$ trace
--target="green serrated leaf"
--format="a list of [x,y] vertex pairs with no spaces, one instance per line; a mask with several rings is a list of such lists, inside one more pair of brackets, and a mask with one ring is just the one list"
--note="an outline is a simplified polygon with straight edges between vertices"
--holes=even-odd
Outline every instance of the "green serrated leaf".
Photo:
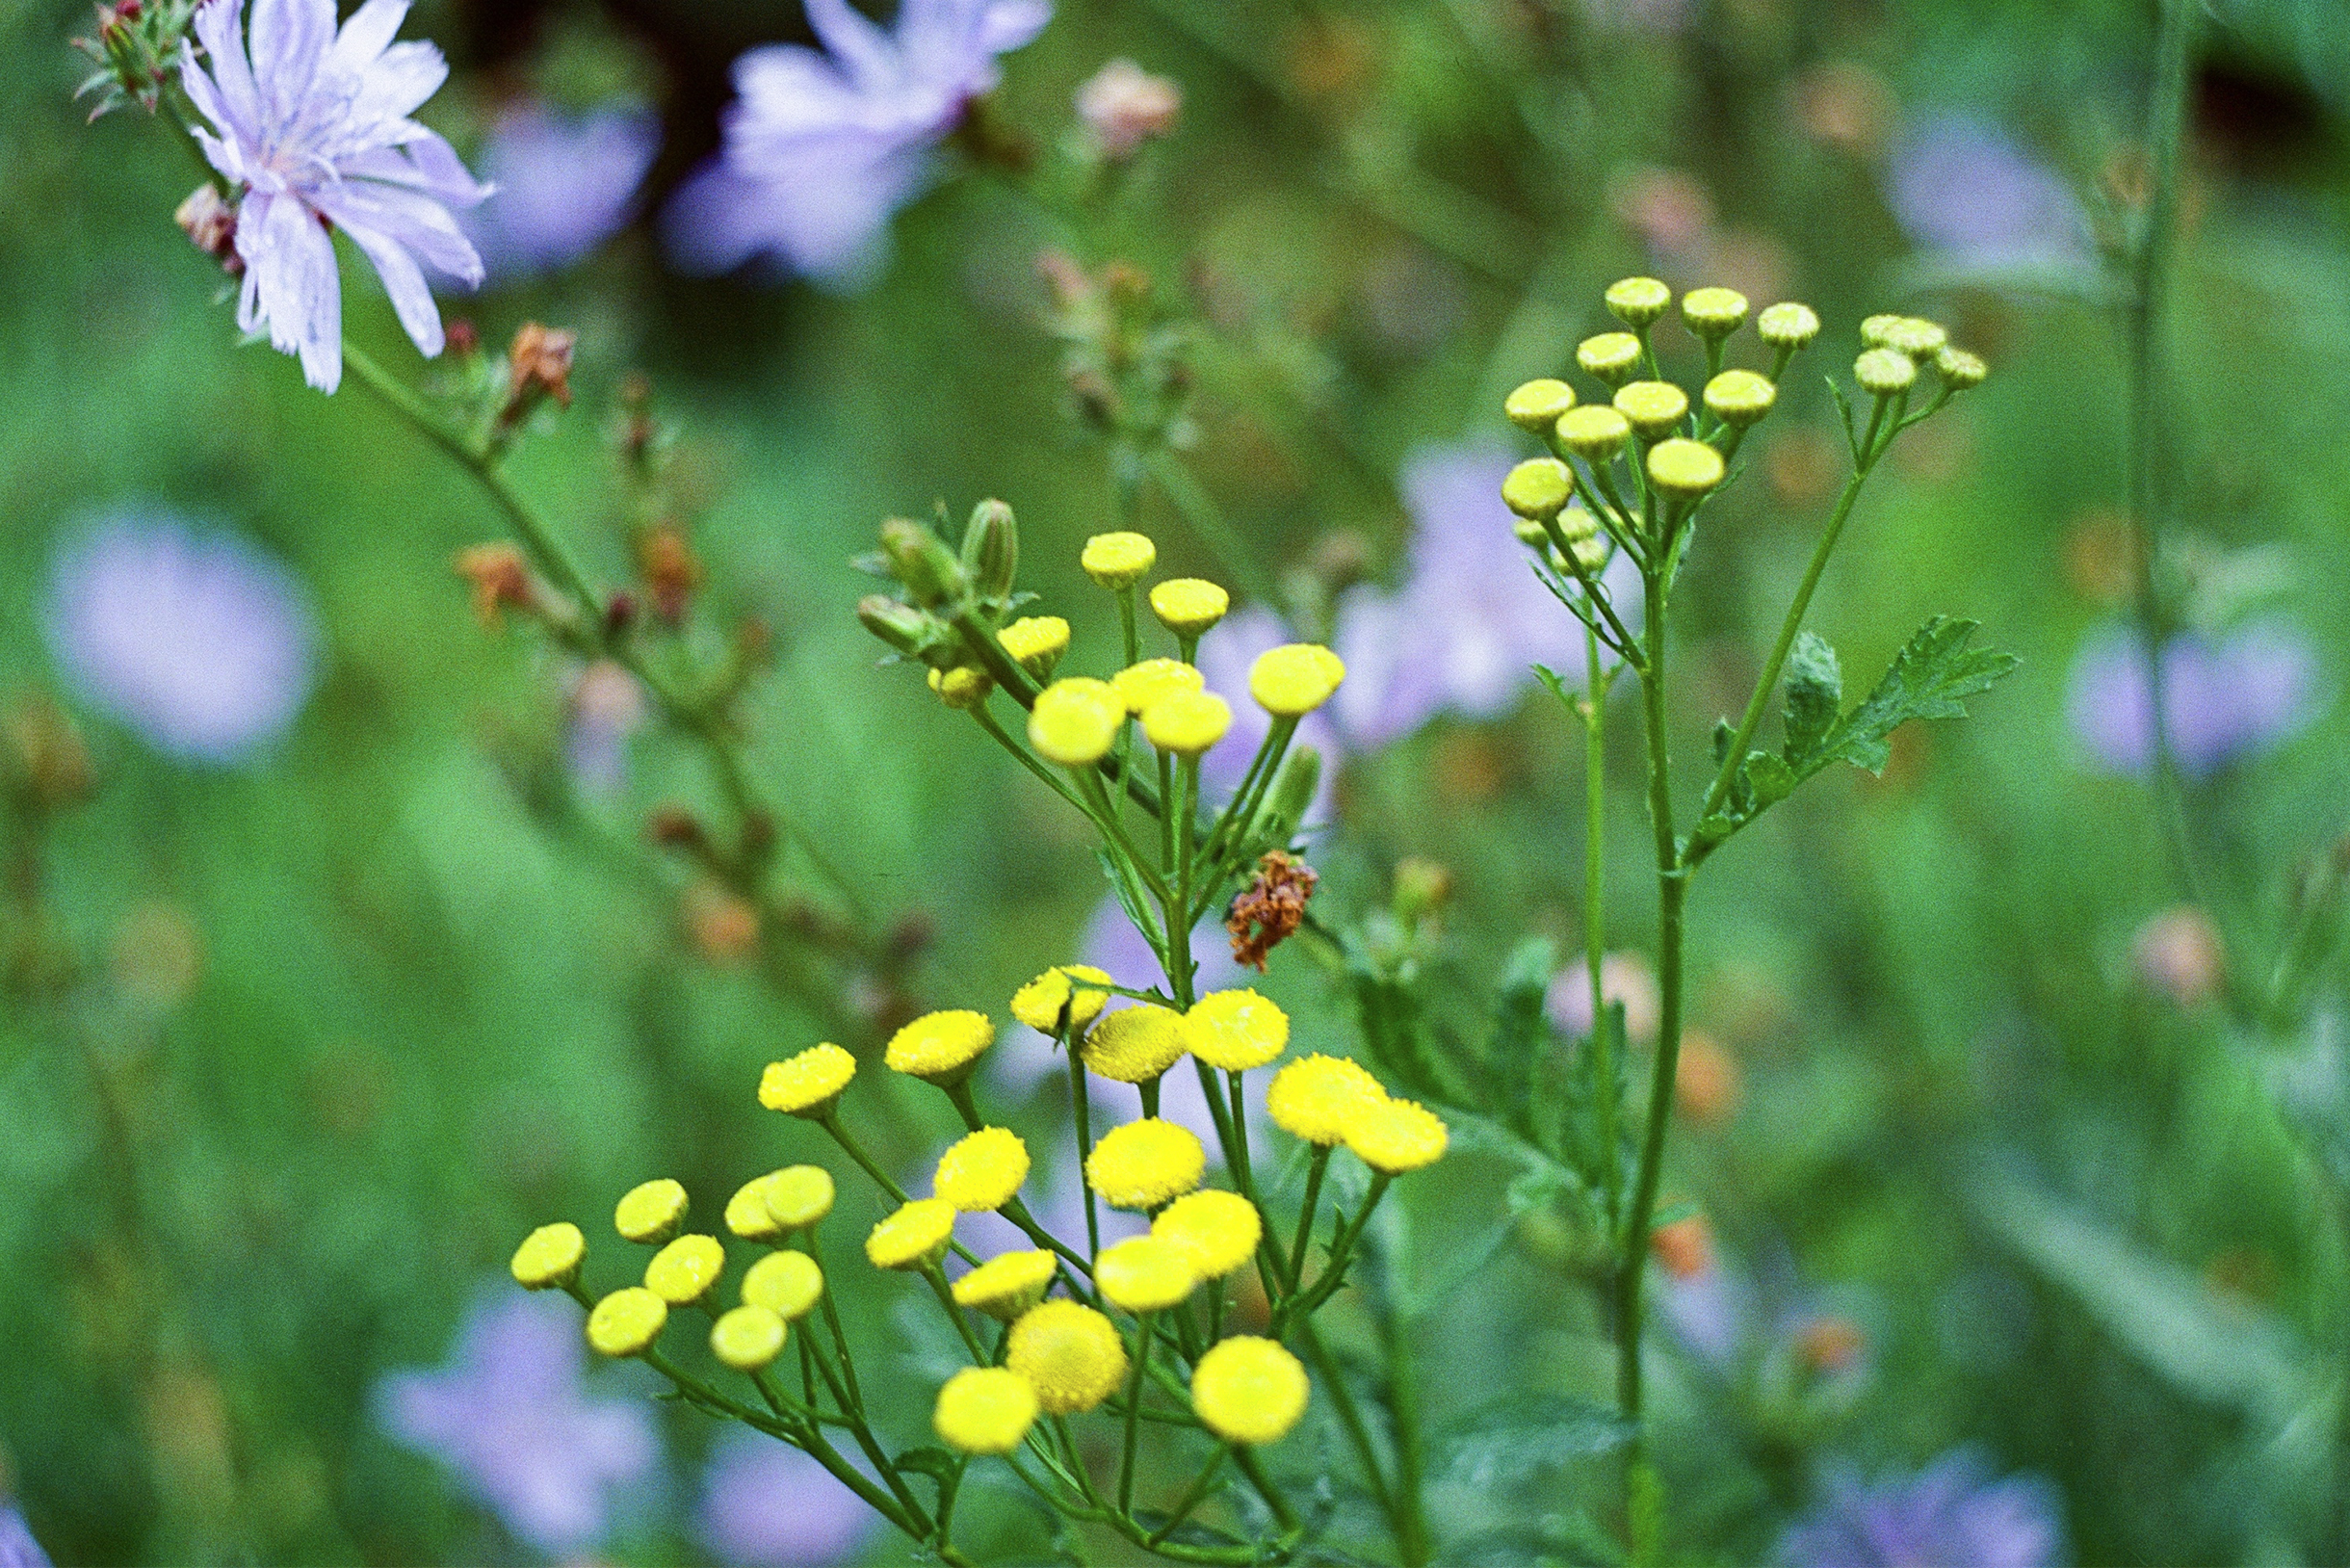
[[1825,640],[1806,631],[1797,637],[1785,668],[1785,755],[1791,760],[1814,750],[1838,719],[1842,701],[1841,672],[1836,653]]
[[1558,1468],[1616,1453],[1631,1439],[1632,1428],[1617,1412],[1591,1402],[1560,1395],[1544,1393],[1511,1397],[1488,1405],[1447,1429],[1436,1441],[1434,1473],[1452,1485],[1488,1493],[1542,1480]]
[[1985,690],[2015,668],[2020,661],[2008,653],[1966,646],[1980,623],[1937,615],[1927,620],[1896,656],[1887,673],[1867,698],[1832,724],[1811,748],[1787,758],[1799,781],[1834,761],[1842,761],[1879,774],[1890,758],[1889,736],[1908,719],[1965,717],[1963,698]]

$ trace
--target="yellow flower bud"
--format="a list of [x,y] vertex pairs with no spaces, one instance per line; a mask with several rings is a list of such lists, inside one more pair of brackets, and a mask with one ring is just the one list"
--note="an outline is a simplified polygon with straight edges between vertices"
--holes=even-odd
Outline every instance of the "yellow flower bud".
[[959,1082],[994,1041],[994,1026],[985,1014],[967,1009],[951,1009],[925,1014],[899,1029],[885,1048],[884,1062],[890,1069],[943,1085]]
[[1386,1098],[1384,1090],[1370,1074],[1350,1059],[1316,1054],[1290,1062],[1274,1078],[1266,1090],[1266,1111],[1277,1125],[1305,1141],[1329,1147],[1343,1141],[1347,1121],[1361,1106]]
[[839,1046],[828,1042],[810,1047],[784,1060],[768,1064],[759,1086],[759,1100],[766,1109],[817,1119],[831,1111],[856,1073],[855,1058]]
[[1108,683],[1083,677],[1058,680],[1039,693],[1029,718],[1028,736],[1034,749],[1049,760],[1070,767],[1089,766],[1109,754],[1126,717],[1125,705]]
[[1149,602],[1154,614],[1167,629],[1181,637],[1196,638],[1218,623],[1228,611],[1230,602],[1228,591],[1214,583],[1195,578],[1180,578],[1161,582],[1149,591]]
[[1084,571],[1100,586],[1115,589],[1129,587],[1149,571],[1156,562],[1156,545],[1146,536],[1131,532],[1114,532],[1091,536],[1082,551],[1081,563]]
[[1175,1200],[1159,1213],[1153,1221],[1152,1234],[1184,1251],[1199,1273],[1206,1278],[1221,1278],[1240,1268],[1255,1253],[1263,1234],[1263,1220],[1256,1207],[1240,1194],[1215,1189],[1201,1189]]
[[732,1309],[718,1318],[713,1326],[710,1338],[712,1352],[718,1361],[734,1370],[747,1372],[760,1370],[770,1364],[782,1350],[788,1333],[785,1320],[767,1307],[746,1305]]
[[1413,1101],[1385,1099],[1357,1107],[1347,1117],[1344,1135],[1346,1146],[1374,1170],[1393,1175],[1423,1167],[1441,1158],[1449,1145],[1449,1131],[1442,1119]]
[[644,1286],[670,1306],[691,1305],[702,1299],[717,1283],[726,1264],[723,1247],[715,1238],[704,1235],[681,1236],[661,1249],[648,1264],[644,1277]]
[[1631,332],[1616,331],[1594,335],[1583,340],[1577,348],[1577,362],[1587,373],[1609,386],[1620,386],[1636,376],[1642,357],[1640,339]]
[[763,1308],[786,1322],[797,1322],[816,1307],[825,1290],[822,1270],[813,1258],[796,1250],[778,1250],[759,1259],[745,1273],[740,1290],[744,1303]]
[[1663,283],[1652,277],[1634,276],[1619,280],[1607,287],[1604,298],[1607,308],[1628,326],[1636,329],[1649,326],[1662,317],[1672,301],[1671,290]]
[[1595,463],[1606,462],[1622,451],[1631,434],[1631,423],[1622,412],[1611,405],[1588,405],[1571,411],[1557,422],[1555,433],[1560,443],[1573,453]]
[[1297,718],[1311,712],[1329,699],[1345,679],[1345,665],[1330,649],[1317,644],[1292,643],[1275,647],[1257,657],[1250,669],[1250,692],[1256,702],[1275,717]]
[[1288,1434],[1302,1418],[1309,1398],[1309,1380],[1296,1357],[1274,1341],[1253,1336],[1232,1336],[1213,1346],[1200,1358],[1192,1373],[1191,1394],[1194,1412],[1210,1431],[1228,1442],[1251,1446],[1270,1443]]
[[1547,378],[1528,381],[1513,390],[1505,399],[1504,413],[1510,421],[1530,433],[1539,434],[1552,427],[1559,417],[1575,406],[1577,399],[1573,388],[1565,381]]
[[1865,351],[1856,360],[1854,370],[1856,379],[1865,390],[1879,398],[1890,397],[1907,390],[1915,382],[1917,364],[1909,355],[1892,348],[1876,348]]
[[1031,1163],[1024,1141],[1007,1128],[990,1127],[972,1132],[943,1152],[933,1181],[933,1192],[961,1212],[985,1212],[998,1210],[1012,1199],[1029,1173]]
[[1160,699],[1180,693],[1197,693],[1204,689],[1204,677],[1195,666],[1173,659],[1156,658],[1143,661],[1117,673],[1110,683],[1113,692],[1130,715],[1139,716]]
[[1860,326],[1860,336],[1865,348],[1879,348],[1890,347],[1893,330],[1903,318],[1895,314],[1879,314],[1867,317]]
[[1205,1151],[1197,1137],[1185,1128],[1158,1117],[1149,1117],[1112,1129],[1096,1145],[1084,1164],[1085,1181],[1104,1201],[1122,1210],[1149,1211],[1197,1188],[1205,1172]]
[[927,671],[927,685],[945,706],[960,711],[979,707],[993,689],[994,682],[984,671],[971,666],[960,666],[944,672],[934,667]]
[[1057,1299],[1042,1302],[1016,1320],[1007,1338],[1005,1360],[1006,1369],[1029,1380],[1044,1412],[1056,1415],[1084,1413],[1099,1406],[1126,1378],[1129,1364],[1125,1346],[1114,1325],[1100,1312],[1074,1300]]
[[1647,464],[1650,482],[1666,495],[1687,500],[1707,493],[1722,483],[1726,464],[1718,451],[1707,443],[1675,436],[1660,442],[1649,452]]
[[1021,988],[1010,1001],[1010,1010],[1018,1021],[1044,1033],[1056,1033],[1065,1008],[1072,1030],[1081,1031],[1098,1017],[1110,995],[1108,991],[1075,987],[1073,979],[1104,985],[1111,984],[1111,977],[1095,967],[1077,965],[1051,968]]
[[1921,317],[1898,317],[1883,330],[1884,346],[1904,353],[1920,362],[1931,361],[1948,343],[1947,330],[1938,324]]
[[1817,336],[1821,325],[1817,314],[1808,305],[1792,301],[1777,303],[1765,308],[1757,319],[1758,333],[1763,341],[1773,347],[1792,351],[1806,347]]
[[1572,478],[1565,464],[1554,457],[1536,457],[1517,463],[1504,478],[1501,493],[1506,507],[1520,517],[1537,521],[1555,516],[1572,496]]
[[1159,699],[1142,714],[1144,735],[1155,748],[1178,757],[1196,758],[1213,748],[1228,732],[1234,718],[1230,707],[1220,696],[1203,692],[1180,692]]
[[955,1372],[940,1390],[934,1409],[933,1425],[939,1437],[954,1450],[971,1455],[1008,1454],[1021,1445],[1039,1411],[1039,1397],[1029,1380],[1003,1367],[969,1367]]
[[1745,296],[1731,288],[1711,286],[1690,290],[1682,300],[1684,321],[1691,332],[1703,339],[1713,341],[1727,337],[1745,322],[1750,303]]
[[627,1287],[610,1294],[597,1302],[587,1320],[586,1332],[590,1347],[603,1356],[617,1358],[639,1355],[655,1342],[666,1321],[667,1306],[660,1296],[644,1287]]
[[1614,405],[1644,439],[1653,441],[1669,434],[1687,413],[1689,400],[1678,385],[1662,381],[1634,381],[1618,390],[1613,399]]
[[1965,390],[1980,385],[1988,377],[1988,367],[1984,360],[1972,353],[1953,347],[1945,347],[1936,356],[1936,368],[1945,382],[1954,390]]
[[1707,383],[1703,395],[1705,405],[1714,416],[1733,428],[1742,429],[1757,423],[1769,412],[1775,403],[1776,387],[1767,378],[1749,370],[1734,369],[1718,374]]
[[750,1241],[769,1241],[782,1234],[783,1228],[775,1218],[768,1201],[768,1190],[776,1173],[771,1172],[756,1178],[739,1188],[729,1200],[723,1215],[723,1223],[728,1231],[739,1238]]
[[577,1279],[585,1252],[585,1240],[578,1226],[568,1222],[558,1222],[536,1228],[522,1242],[511,1259],[510,1271],[517,1284],[534,1291],[567,1286]]
[[953,1283],[951,1294],[957,1304],[1006,1321],[1016,1320],[1041,1300],[1058,1267],[1054,1253],[1040,1249],[1005,1252],[981,1263]]
[[1249,988],[1216,991],[1199,998],[1182,1017],[1181,1026],[1184,1046],[1199,1060],[1223,1071],[1243,1071],[1267,1064],[1279,1057],[1289,1041],[1289,1017],[1274,1004]]
[[953,1204],[940,1198],[910,1200],[876,1224],[865,1241],[869,1261],[876,1267],[894,1270],[918,1268],[938,1259],[949,1245],[956,1212]]
[[1181,1304],[1197,1287],[1202,1277],[1188,1251],[1154,1234],[1129,1238],[1104,1248],[1094,1261],[1094,1280],[1105,1300],[1132,1314],[1158,1312]]
[[765,1201],[774,1223],[786,1232],[812,1228],[830,1213],[836,1197],[836,1185],[830,1172],[822,1166],[800,1164],[780,1169],[766,1179]]
[[1556,525],[1561,535],[1573,545],[1598,536],[1601,526],[1589,512],[1579,507],[1573,507],[1560,514]]
[[998,634],[998,640],[1005,652],[1033,677],[1040,680],[1047,680],[1069,645],[1070,630],[1068,622],[1059,616],[1021,617],[1003,627]]
[[624,1240],[645,1243],[661,1243],[675,1235],[686,1215],[689,1202],[685,1188],[673,1179],[663,1178],[645,1182],[628,1191],[615,1207],[614,1226]]
[[1157,1079],[1183,1055],[1186,1048],[1180,1014],[1150,1003],[1138,1005],[1102,1017],[1085,1037],[1080,1050],[1084,1067],[1099,1076],[1129,1084],[1143,1084]]
[[1590,536],[1571,540],[1571,548],[1576,563],[1585,575],[1594,576],[1604,567],[1610,557],[1613,549],[1612,541],[1604,536],[1595,534]]

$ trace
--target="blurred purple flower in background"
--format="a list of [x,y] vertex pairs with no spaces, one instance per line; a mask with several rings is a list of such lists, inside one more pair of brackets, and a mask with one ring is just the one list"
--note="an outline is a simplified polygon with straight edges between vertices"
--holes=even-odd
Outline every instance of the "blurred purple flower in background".
[[763,254],[834,287],[853,287],[869,280],[884,254],[888,219],[920,189],[931,146],[953,129],[970,101],[993,89],[1001,75],[995,57],[1031,41],[1051,16],[1045,0],[903,0],[893,30],[883,30],[843,0],[807,0],[808,19],[824,50],[781,43],[748,51],[733,66],[738,99],[725,113],[723,149],[679,191],[663,219],[669,248],[679,266],[694,273],[722,274]]
[[1888,1477],[1871,1486],[1847,1468],[1829,1472],[1820,1503],[1783,1535],[1778,1555],[1791,1568],[2047,1568],[2058,1555],[2063,1538],[2057,1494],[2044,1479],[2026,1475],[1993,1480],[1979,1456],[1964,1450],[1948,1453],[1913,1477]]
[[52,567],[45,628],[53,656],[84,694],[171,755],[218,763],[231,762],[289,725],[311,688],[315,630],[298,584],[275,559],[234,534],[196,534],[169,514],[130,511],[106,521],[60,552]]
[[1987,121],[1961,114],[1929,119],[1907,135],[1895,149],[1886,170],[1888,203],[1909,237],[1919,247],[1971,264],[2078,263],[2091,255],[2091,231],[2078,202],[2063,177],[2021,148],[2007,134]]
[[245,268],[237,313],[238,327],[250,333],[266,324],[274,349],[299,355],[306,381],[323,392],[336,390],[342,369],[340,283],[329,222],[347,233],[379,274],[403,327],[428,358],[444,347],[438,312],[419,263],[471,286],[483,279],[482,262],[447,209],[478,203],[489,190],[474,181],[444,139],[408,118],[446,80],[447,62],[430,41],[391,42],[408,9],[407,0],[367,0],[337,32],[335,0],[256,0],[248,51],[241,27],[242,0],[210,0],[196,9],[193,27],[210,66],[198,66],[193,43],[185,46],[180,78],[189,96],[216,132],[193,131],[213,168],[241,190],[234,247]]
[[[2216,642],[2193,631],[2177,635],[2162,649],[2163,719],[2173,758],[2183,775],[2200,778],[2233,761],[2267,752],[2315,718],[2317,676],[2315,656],[2305,635],[2289,622],[2270,619],[2248,623]],[[2091,634],[2076,656],[2070,678],[2069,714],[2073,728],[2098,767],[2111,772],[2145,773],[2154,760],[2154,702],[2147,658],[2135,629],[2115,623]]]
[[550,1555],[595,1548],[607,1532],[612,1491],[650,1477],[660,1452],[650,1409],[637,1398],[590,1398],[581,1385],[586,1346],[576,1309],[568,1300],[533,1295],[509,1288],[483,1297],[461,1324],[453,1357],[441,1371],[389,1373],[377,1387],[378,1417],[391,1437],[450,1466],[518,1539]]
[[609,107],[577,118],[528,102],[502,114],[482,149],[481,164],[495,192],[462,221],[490,276],[505,279],[561,270],[583,259],[620,229],[659,146],[658,118],[639,107]]
[[698,1515],[699,1535],[706,1546],[725,1562],[758,1568],[816,1568],[847,1559],[859,1551],[876,1519],[867,1504],[810,1455],[771,1438],[735,1430],[718,1441],[705,1470]]
[[0,1503],[0,1568],[52,1568],[51,1561],[33,1535],[21,1513],[13,1505]]
[[636,677],[614,660],[597,660],[581,670],[569,696],[569,727],[564,741],[565,762],[577,785],[586,793],[610,798],[624,793],[627,782],[627,742],[643,721],[645,711],[643,692]]

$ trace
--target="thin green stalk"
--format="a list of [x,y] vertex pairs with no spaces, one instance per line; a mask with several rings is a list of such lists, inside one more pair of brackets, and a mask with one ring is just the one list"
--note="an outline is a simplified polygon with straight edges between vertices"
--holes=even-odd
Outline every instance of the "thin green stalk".
[[1297,1323],[1296,1336],[1321,1378],[1333,1408],[1360,1465],[1372,1497],[1388,1519],[1400,1543],[1403,1532],[1396,1498],[1380,1463],[1375,1445],[1337,1364],[1309,1319]]
[[944,1277],[943,1272],[934,1262],[924,1266],[922,1274],[965,1344],[975,1365],[983,1367],[990,1364],[991,1359],[971,1326],[966,1313],[953,1299],[952,1291]]
[[1599,1096],[1596,1111],[1603,1163],[1602,1177],[1605,1217],[1611,1229],[1618,1221],[1621,1202],[1621,1170],[1617,1148],[1614,1041],[1606,1024],[1603,974],[1606,935],[1604,914],[1605,876],[1604,847],[1606,794],[1605,701],[1610,685],[1609,673],[1603,669],[1597,635],[1587,628],[1586,745],[1585,899],[1584,942],[1591,1003],[1593,1071]]
[[1204,1500],[1214,1477],[1231,1450],[1230,1445],[1219,1444],[1168,1516],[1164,1524],[1151,1535],[1145,1545],[1153,1550],[1177,1529]]
[[1130,1514],[1136,1475],[1142,1386],[1147,1373],[1155,1339],[1154,1326],[1155,1313],[1138,1314],[1137,1343],[1130,1379],[1119,1478],[1117,1511],[1122,1515]]
[[1332,1146],[1318,1144],[1314,1149],[1308,1172],[1304,1199],[1292,1247],[1289,1270],[1289,1289],[1293,1294],[1302,1283],[1302,1271],[1313,1234],[1320,1190],[1332,1153]]
[[1408,1338],[1408,1327],[1383,1294],[1376,1316],[1387,1359],[1387,1400],[1392,1421],[1395,1454],[1395,1496],[1399,1513],[1398,1554],[1406,1568],[1419,1568],[1430,1560],[1432,1548],[1423,1497],[1423,1473],[1416,1369]]
[[1082,1180],[1084,1169],[1092,1153],[1089,1120],[1089,1098],[1080,1051],[1064,1010],[1062,1041],[1069,1066],[1069,1087],[1073,1121],[1079,1146],[1079,1168],[1084,1189],[1088,1258],[1098,1257],[1100,1250],[1100,1232],[1096,1195],[1090,1183]]

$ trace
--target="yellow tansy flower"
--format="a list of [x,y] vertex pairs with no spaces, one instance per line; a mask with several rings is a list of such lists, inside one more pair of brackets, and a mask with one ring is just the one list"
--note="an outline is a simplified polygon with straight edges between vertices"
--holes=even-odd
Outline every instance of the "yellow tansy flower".
[[1344,1140],[1349,1120],[1362,1107],[1386,1099],[1384,1090],[1369,1073],[1349,1059],[1314,1054],[1289,1063],[1274,1078],[1266,1090],[1266,1111],[1278,1126],[1308,1142],[1330,1147]]
[[1644,438],[1654,440],[1670,433],[1688,411],[1688,399],[1680,387],[1666,381],[1634,381],[1619,389],[1614,396],[1613,405]]
[[1065,1008],[1073,1030],[1081,1032],[1099,1016],[1110,996],[1109,991],[1077,987],[1072,981],[1081,980],[1108,986],[1112,977],[1095,967],[1072,964],[1050,969],[1022,987],[1011,999],[1010,1009],[1018,1021],[1043,1033],[1056,1033]]
[[688,1210],[688,1194],[681,1184],[672,1179],[663,1178],[642,1183],[624,1195],[615,1207],[614,1224],[619,1236],[628,1241],[648,1243],[664,1241],[674,1236]]
[[1442,1157],[1449,1144],[1449,1130],[1440,1118],[1416,1102],[1383,1098],[1359,1105],[1347,1117],[1344,1137],[1346,1146],[1373,1169],[1392,1175],[1421,1168]]
[[1189,1250],[1154,1234],[1122,1240],[1103,1249],[1094,1261],[1094,1279],[1105,1300],[1131,1313],[1151,1313],[1180,1304],[1197,1287],[1202,1276]]
[[1235,1336],[1217,1343],[1201,1356],[1192,1374],[1191,1393],[1194,1411],[1210,1431],[1229,1442],[1244,1445],[1268,1444],[1288,1434],[1302,1418],[1310,1396],[1306,1372],[1294,1355],[1274,1341],[1252,1336]]
[[1230,600],[1227,590],[1214,583],[1193,577],[1163,581],[1150,589],[1149,600],[1152,610],[1164,626],[1179,636],[1196,638],[1214,626],[1228,612]]
[[604,1296],[589,1313],[585,1330],[590,1346],[599,1354],[614,1358],[638,1355],[654,1343],[666,1323],[668,1308],[662,1298],[647,1288],[632,1286]]
[[1007,655],[1037,680],[1047,680],[1069,645],[1071,628],[1064,618],[1057,616],[1031,616],[1015,620],[999,630],[998,640]]
[[510,1271],[517,1284],[529,1290],[544,1290],[567,1285],[576,1280],[585,1253],[585,1239],[577,1224],[557,1222],[535,1229],[522,1242],[511,1259]]
[[836,1194],[836,1186],[830,1172],[822,1166],[802,1164],[783,1168],[767,1178],[764,1198],[776,1224],[787,1231],[813,1227],[830,1213]]
[[1005,1348],[1005,1368],[1030,1381],[1044,1411],[1056,1415],[1084,1413],[1099,1406],[1125,1379],[1129,1365],[1125,1346],[1114,1325],[1101,1312],[1070,1299],[1052,1299],[1035,1306],[1013,1322]]
[[814,1309],[823,1294],[824,1280],[821,1267],[807,1254],[795,1250],[781,1250],[759,1259],[745,1273],[740,1290],[744,1303],[764,1308],[787,1322],[796,1321]]
[[1181,1057],[1186,1047],[1179,1013],[1153,1004],[1139,1004],[1101,1018],[1086,1035],[1080,1050],[1084,1066],[1096,1075],[1130,1084],[1144,1084],[1159,1077]]
[[940,1390],[934,1409],[934,1431],[952,1448],[969,1454],[1004,1454],[1019,1448],[1039,1412],[1039,1398],[1033,1386],[1018,1373],[1002,1367],[969,1367],[954,1373]]
[[828,1042],[812,1046],[784,1060],[770,1063],[764,1070],[759,1088],[760,1103],[769,1110],[816,1118],[829,1111],[854,1077],[856,1066],[855,1058],[839,1046]]
[[725,1257],[722,1245],[712,1236],[689,1235],[677,1238],[657,1253],[647,1266],[643,1284],[670,1306],[690,1305],[705,1297],[723,1271]]
[[875,1267],[886,1269],[910,1269],[937,1260],[950,1243],[956,1209],[943,1198],[910,1200],[875,1225],[866,1241],[866,1254]]
[[1251,694],[1259,704],[1275,717],[1297,718],[1311,712],[1329,699],[1345,679],[1345,666],[1336,654],[1321,645],[1297,643],[1279,646],[1261,654],[1252,664],[1249,680]]
[[938,1162],[933,1184],[934,1194],[963,1212],[985,1212],[1000,1209],[1014,1196],[1030,1171],[1031,1161],[1023,1139],[1006,1128],[989,1127],[973,1132],[950,1146]]
[[1254,1205],[1238,1193],[1210,1189],[1194,1191],[1168,1204],[1153,1220],[1152,1234],[1184,1251],[1203,1277],[1220,1278],[1241,1267],[1255,1253],[1263,1234],[1262,1216]]
[[1192,758],[1202,756],[1223,739],[1234,721],[1231,709],[1221,696],[1203,692],[1183,692],[1162,697],[1141,715],[1145,737],[1156,749],[1180,757]]
[[994,1040],[994,1028],[987,1015],[967,1008],[931,1012],[910,1022],[896,1032],[886,1047],[884,1059],[888,1068],[944,1085],[959,1081]]
[[1195,666],[1174,659],[1155,658],[1142,661],[1120,671],[1110,679],[1110,687],[1130,715],[1139,716],[1160,699],[1178,693],[1196,693],[1204,689],[1204,677]]
[[1275,1005],[1249,988],[1213,992],[1199,998],[1182,1017],[1183,1045],[1199,1060],[1222,1071],[1243,1071],[1268,1064],[1282,1054],[1289,1040],[1289,1017]]
[[1130,586],[1150,570],[1156,560],[1156,547],[1151,539],[1138,533],[1120,531],[1095,536],[1086,540],[1081,556],[1082,568],[1098,584],[1106,588],[1118,588]]
[[1027,729],[1029,740],[1039,755],[1064,766],[1078,767],[1090,766],[1109,753],[1127,716],[1124,704],[1108,683],[1081,676],[1058,680],[1038,694],[1030,715]]
[[1205,1150],[1197,1137],[1185,1128],[1158,1117],[1149,1117],[1112,1129],[1096,1145],[1084,1163],[1086,1182],[1103,1200],[1117,1208],[1147,1211],[1197,1188],[1205,1172]]
[[1058,1267],[1054,1253],[1036,1249],[1005,1252],[979,1265],[953,1283],[952,1294],[957,1304],[1007,1321],[1017,1320],[1041,1300]]
[[787,1329],[784,1320],[767,1307],[746,1304],[728,1311],[717,1320],[711,1331],[711,1347],[718,1361],[737,1371],[751,1372],[764,1368],[773,1361],[786,1343]]

